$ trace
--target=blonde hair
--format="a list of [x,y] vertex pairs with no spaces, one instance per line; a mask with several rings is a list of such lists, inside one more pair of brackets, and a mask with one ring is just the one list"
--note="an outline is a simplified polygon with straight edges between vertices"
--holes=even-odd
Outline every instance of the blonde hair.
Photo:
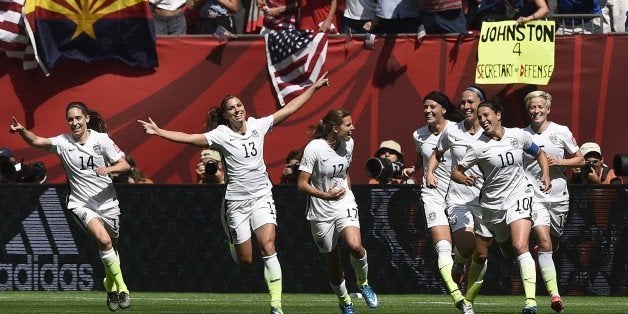
[[552,96],[548,93],[544,91],[534,91],[529,93],[525,96],[524,101],[526,108],[529,108],[531,100],[538,97],[544,99],[546,103],[546,108],[551,109]]

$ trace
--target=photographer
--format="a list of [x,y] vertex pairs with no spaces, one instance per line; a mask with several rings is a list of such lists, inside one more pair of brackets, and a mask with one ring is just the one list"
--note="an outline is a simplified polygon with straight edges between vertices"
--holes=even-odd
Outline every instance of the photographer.
[[582,167],[573,169],[572,183],[591,184],[622,184],[622,178],[617,176],[612,168],[605,164],[603,156],[602,156],[600,147],[597,143],[589,142],[584,144],[580,148],[580,150],[585,159],[585,163]]
[[299,150],[295,150],[290,152],[286,158],[286,165],[283,170],[280,182],[282,184],[296,184],[298,178],[300,162],[303,155],[303,152]]
[[35,183],[40,184],[45,182],[47,178],[46,175],[46,168],[43,162],[39,161],[35,162],[30,162],[26,165],[22,159],[22,162],[18,162],[15,158],[11,150],[7,148],[0,148],[0,183]]
[[410,177],[405,176],[401,173],[404,167],[404,162],[400,144],[392,140],[387,140],[382,142],[372,158],[367,161],[366,167],[367,175],[370,177],[369,184],[414,184],[414,180]]
[[206,149],[201,152],[201,162],[198,163],[195,170],[197,174],[197,184],[225,184],[225,179],[223,167],[221,159],[221,155],[219,151],[212,149]]

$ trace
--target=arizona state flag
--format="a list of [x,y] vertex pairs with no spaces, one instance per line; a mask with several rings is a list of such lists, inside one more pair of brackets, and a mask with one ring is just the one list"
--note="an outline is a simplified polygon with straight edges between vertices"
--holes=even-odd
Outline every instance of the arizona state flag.
[[153,68],[158,65],[157,58],[155,32],[148,1],[144,0],[26,0],[24,7],[28,34],[35,47],[36,58],[44,71],[55,66],[57,62],[65,58],[81,60],[85,62],[111,58],[118,59],[132,66]]

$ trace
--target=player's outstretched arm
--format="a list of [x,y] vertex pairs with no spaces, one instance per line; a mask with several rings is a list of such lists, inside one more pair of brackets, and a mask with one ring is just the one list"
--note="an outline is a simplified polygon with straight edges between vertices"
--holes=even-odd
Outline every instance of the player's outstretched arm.
[[19,123],[15,117],[12,117],[12,122],[9,131],[12,133],[17,133],[23,138],[25,142],[31,146],[39,148],[47,149],[51,147],[52,143],[50,139],[38,136],[32,132],[28,130],[22,125]]
[[301,108],[312,96],[314,92],[325,86],[330,86],[328,77],[327,79],[328,72],[325,72],[313,85],[306,89],[306,91],[297,97],[292,100],[282,108],[273,114],[273,125],[277,125],[281,123],[291,115]]
[[137,120],[142,126],[147,134],[156,135],[168,140],[179,143],[189,144],[202,147],[208,146],[208,142],[206,138],[203,134],[191,134],[175,131],[171,131],[159,128],[155,122],[149,117],[148,120],[150,121]]

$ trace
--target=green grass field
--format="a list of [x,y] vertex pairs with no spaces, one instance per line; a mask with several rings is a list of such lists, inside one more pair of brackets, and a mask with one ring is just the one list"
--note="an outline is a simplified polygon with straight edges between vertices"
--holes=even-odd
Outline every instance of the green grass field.
[[[266,294],[171,293],[131,292],[132,306],[125,310],[118,310],[119,313],[133,312],[144,313],[269,313],[269,307]],[[3,291],[0,294],[0,313],[108,313],[104,292],[26,292]],[[354,299],[357,313],[457,313],[448,296],[440,295],[379,295],[380,307],[376,309],[369,309],[361,299]],[[566,307],[565,313],[628,313],[628,297],[565,297]],[[330,294],[285,294],[283,303],[284,313],[338,313],[337,302],[334,296]],[[480,296],[475,302],[476,313],[518,313],[523,303],[523,296]],[[553,313],[549,307],[549,297],[539,297],[539,313]]]

